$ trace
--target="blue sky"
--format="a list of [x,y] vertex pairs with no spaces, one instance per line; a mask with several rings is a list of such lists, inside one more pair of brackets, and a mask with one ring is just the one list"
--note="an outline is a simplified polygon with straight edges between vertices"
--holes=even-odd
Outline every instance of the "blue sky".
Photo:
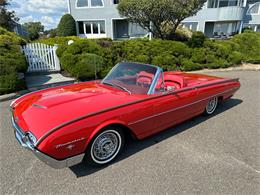
[[13,10],[17,13],[16,14],[20,19],[19,23],[32,22],[40,21],[45,27],[45,29],[49,29],[57,27],[57,23],[58,24],[61,17],[63,15],[68,12],[67,5],[67,1],[65,0],[11,0],[9,1],[10,5],[9,9]]

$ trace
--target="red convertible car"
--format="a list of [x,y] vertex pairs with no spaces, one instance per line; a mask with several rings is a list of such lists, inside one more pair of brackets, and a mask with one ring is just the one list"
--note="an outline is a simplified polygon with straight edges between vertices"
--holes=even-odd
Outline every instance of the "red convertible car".
[[75,84],[38,91],[21,97],[11,103],[12,117],[12,124],[15,130],[15,135],[20,144],[31,151],[40,159],[52,167],[57,168],[69,167],[83,161],[98,165],[108,164],[116,158],[123,149],[125,137],[130,134],[137,139],[141,139],[150,136],[202,113],[210,116],[216,109],[219,101],[223,101],[231,97],[240,87],[239,79],[228,79],[210,76],[180,72],[164,72],[157,66],[134,63],[123,62],[116,65],[102,81],[94,81]]

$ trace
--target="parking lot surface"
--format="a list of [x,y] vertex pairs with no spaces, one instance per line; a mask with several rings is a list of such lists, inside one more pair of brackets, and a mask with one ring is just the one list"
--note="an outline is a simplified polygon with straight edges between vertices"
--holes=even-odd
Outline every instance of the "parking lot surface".
[[0,121],[0,152],[1,160],[0,181],[1,194],[81,194],[167,194],[260,194],[260,71],[235,71],[233,72],[212,72],[211,75],[233,78],[239,77],[242,85],[237,94],[230,100],[220,106],[214,116],[210,117],[199,116],[147,139],[140,141],[129,141],[122,155],[111,165],[101,168],[91,168],[83,164],[60,170],[56,170],[49,167],[36,158],[33,154],[21,147],[17,142],[14,136],[10,121],[9,105],[11,101],[1,102],[0,109],[1,114]]

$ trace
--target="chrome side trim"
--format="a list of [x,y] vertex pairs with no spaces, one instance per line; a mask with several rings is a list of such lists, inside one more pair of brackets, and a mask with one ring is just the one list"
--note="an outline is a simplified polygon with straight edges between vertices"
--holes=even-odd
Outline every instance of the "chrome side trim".
[[168,96],[192,90],[196,88],[197,89],[214,85],[219,84],[227,83],[232,82],[237,82],[239,81],[238,77],[237,79],[227,79],[214,82],[207,84],[202,84],[195,86],[185,88],[168,93],[165,93],[161,95],[156,95],[154,96],[150,95],[149,97],[139,100],[116,106],[112,107],[99,111],[88,114],[81,117],[79,117],[64,123],[52,129],[46,133],[37,141],[36,146],[37,146],[49,135],[61,128],[68,125],[73,123],[95,115],[104,113],[105,112],[111,111],[115,109],[121,108],[126,106],[135,104],[150,100],[166,96]]
[[53,168],[58,169],[59,169],[72,166],[81,163],[85,155],[84,153],[62,160],[57,160],[41,152],[34,147],[30,142],[26,134],[24,134],[20,127],[16,124],[13,117],[12,118],[12,123],[13,127],[15,130],[15,136],[18,142],[25,148],[29,150],[38,158],[45,163]]
[[195,102],[182,106],[176,108],[163,112],[147,117],[144,118],[127,124],[130,125],[128,126],[133,125],[137,123],[139,123],[152,118],[163,115],[168,113],[173,112],[177,110],[183,109],[183,108],[191,106],[198,103],[212,98],[226,93],[237,90],[237,88],[232,88],[234,89],[227,90],[221,93],[216,94],[213,96],[209,96],[211,97],[204,98]]

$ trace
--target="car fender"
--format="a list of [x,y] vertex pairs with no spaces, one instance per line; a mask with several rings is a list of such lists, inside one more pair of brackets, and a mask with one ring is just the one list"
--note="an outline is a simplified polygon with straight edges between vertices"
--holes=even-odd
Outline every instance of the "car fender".
[[102,131],[103,128],[108,126],[110,125],[114,125],[116,124],[125,126],[129,128],[126,123],[120,120],[108,120],[99,125],[93,130],[91,134],[87,139],[85,146],[85,148],[86,150],[89,144],[96,135],[101,131]]

